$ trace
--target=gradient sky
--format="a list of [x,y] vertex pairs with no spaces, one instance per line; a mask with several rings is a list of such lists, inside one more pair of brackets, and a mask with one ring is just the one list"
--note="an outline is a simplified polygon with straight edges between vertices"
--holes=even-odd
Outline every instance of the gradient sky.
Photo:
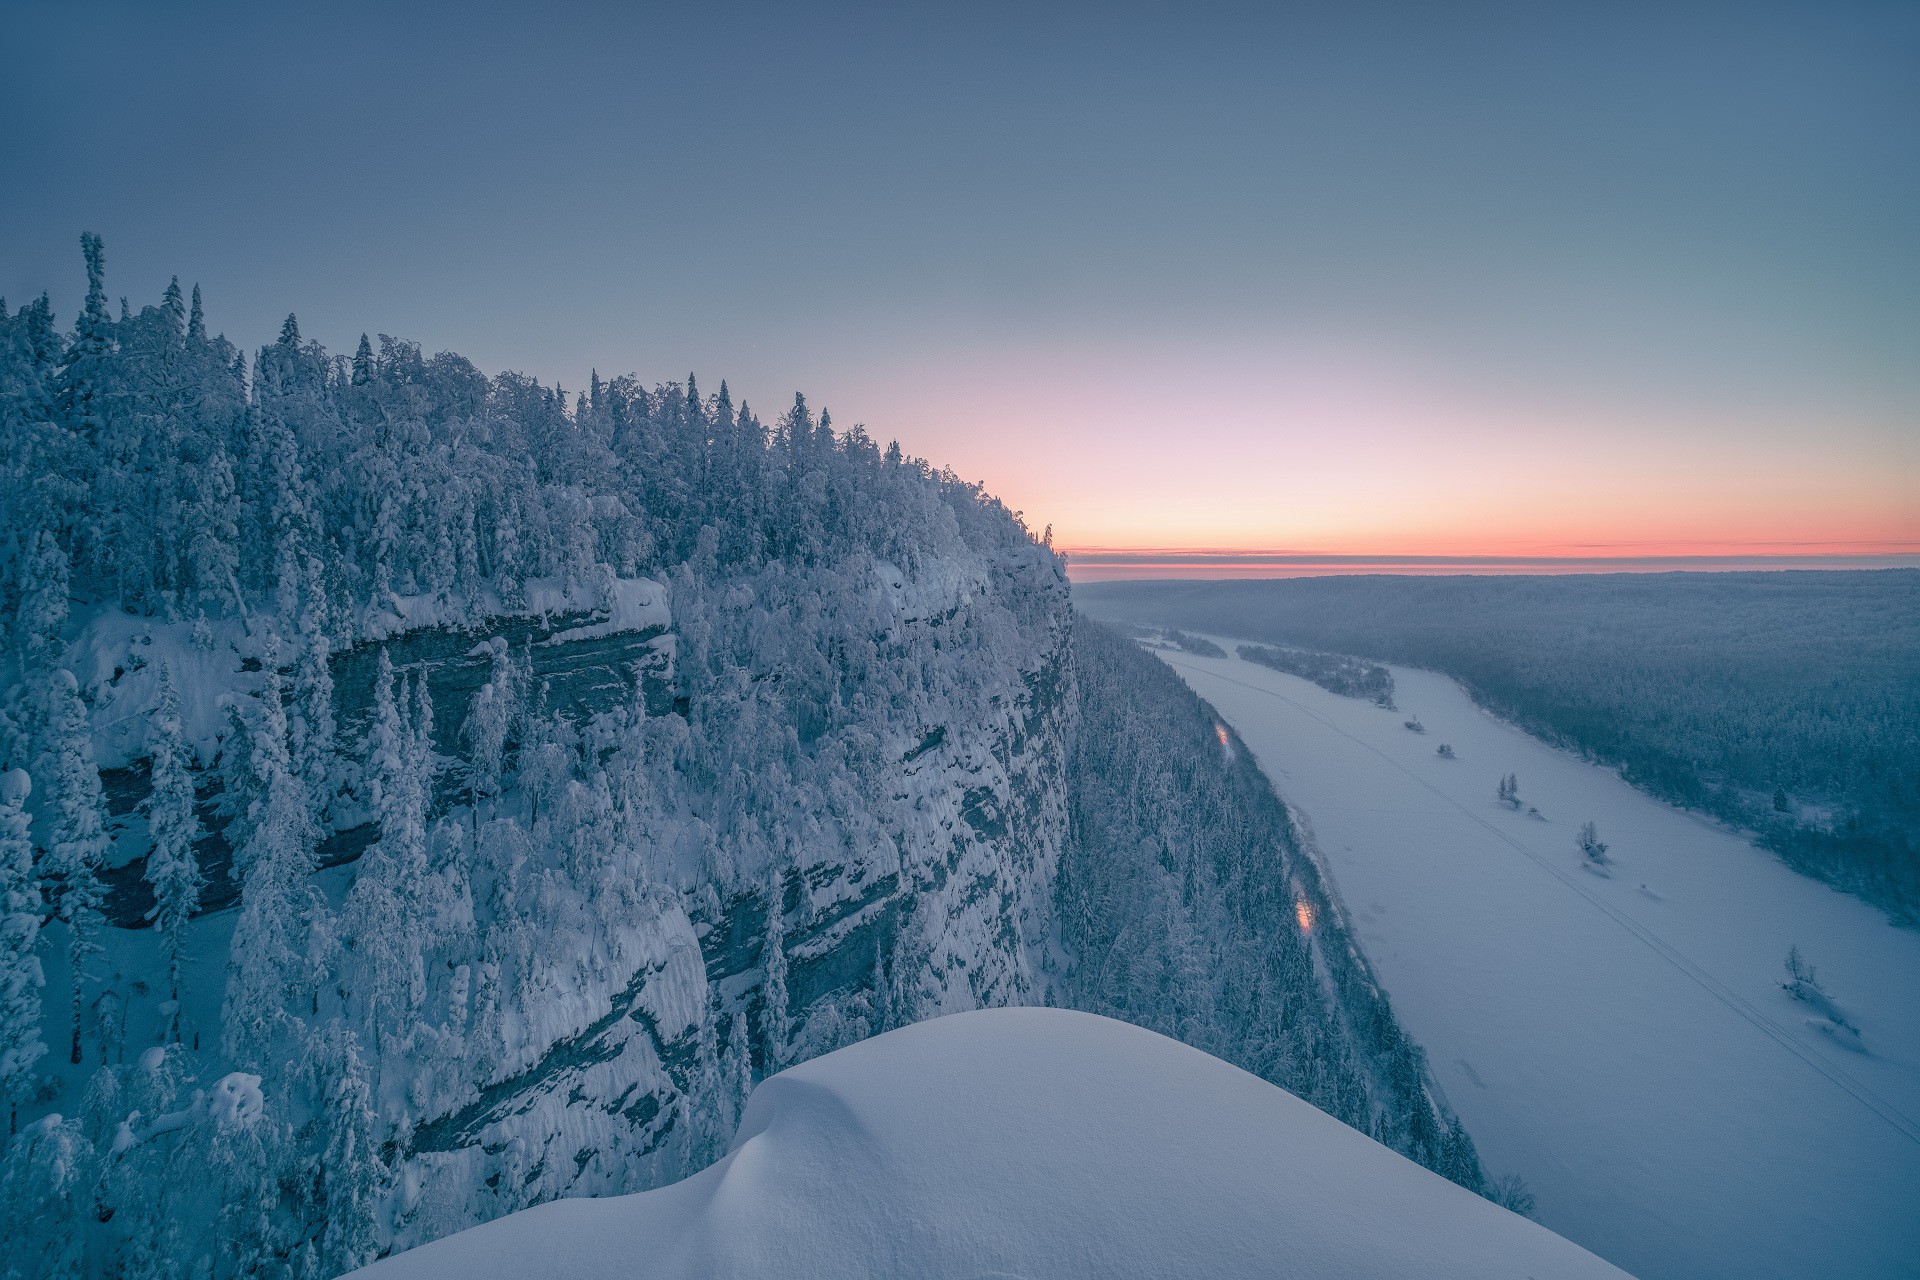
[[110,291],[151,302],[174,272],[205,287],[212,324],[251,348],[296,310],[308,335],[345,350],[367,329],[579,387],[590,370],[729,383],[770,419],[794,392],[989,487],[1070,546],[1501,554],[1920,548],[1920,5],[1765,5],[891,6],[802,15],[796,7],[0,4],[0,291],[13,303],[48,289],[65,323],[83,294],[78,232],[106,237]]

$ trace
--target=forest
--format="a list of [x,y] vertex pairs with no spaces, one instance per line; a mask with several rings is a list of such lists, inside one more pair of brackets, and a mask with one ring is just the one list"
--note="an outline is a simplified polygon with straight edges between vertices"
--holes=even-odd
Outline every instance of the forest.
[[1370,701],[1390,709],[1394,707],[1394,685],[1391,673],[1382,666],[1343,655],[1324,653],[1285,646],[1257,645],[1239,645],[1236,652],[1242,659],[1305,678],[1338,695]]
[[1512,1182],[1488,1189],[1469,1135],[1428,1090],[1424,1054],[1404,1035],[1296,832],[1289,813],[1235,734],[1161,662],[1113,630],[1082,618],[1075,629],[1082,712],[1071,769],[1071,825],[1056,892],[1062,943],[1079,959],[1062,984],[1072,1006],[1143,1025],[1217,1055],[1281,1086],[1457,1182],[1524,1210],[1525,1190]]
[[43,296],[0,319],[0,1097],[9,1115],[0,1196],[9,1274],[143,1277],[327,1276],[535,1202],[657,1187],[722,1153],[753,1084],[786,1066],[917,1019],[983,1006],[1050,1002],[1119,1013],[1246,1064],[1463,1184],[1493,1195],[1464,1130],[1427,1096],[1421,1052],[1403,1035],[1264,782],[1192,698],[1131,643],[1075,621],[1060,556],[996,498],[796,400],[769,425],[719,387],[598,377],[574,394],[383,335],[340,357],[304,338],[294,317],[250,356],[210,329],[197,287],[136,310],[107,302],[104,246],[85,236],[86,305],[64,331]]
[[1097,583],[1076,587],[1076,604],[1099,617],[1303,646],[1440,671],[1460,681],[1479,702],[1546,740],[1578,750],[1655,795],[1747,829],[1790,865],[1878,905],[1898,921],[1920,922],[1920,570],[1574,575],[1555,577],[1357,577],[1226,582]]

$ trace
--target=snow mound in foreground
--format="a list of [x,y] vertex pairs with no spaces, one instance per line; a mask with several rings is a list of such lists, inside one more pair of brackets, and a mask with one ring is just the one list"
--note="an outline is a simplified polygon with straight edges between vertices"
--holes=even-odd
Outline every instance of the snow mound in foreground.
[[1624,1273],[1553,1233],[1453,1185],[1261,1079],[1155,1033],[1097,1016],[1055,1009],[1015,1008],[959,1014],[894,1031],[781,1072],[756,1089],[727,1157],[676,1185],[622,1198],[559,1200],[482,1225],[371,1266],[367,1280],[472,1280],[473,1276],[582,1277],[819,1276],[1015,1277],[1148,1276],[1369,1278],[1618,1277]]

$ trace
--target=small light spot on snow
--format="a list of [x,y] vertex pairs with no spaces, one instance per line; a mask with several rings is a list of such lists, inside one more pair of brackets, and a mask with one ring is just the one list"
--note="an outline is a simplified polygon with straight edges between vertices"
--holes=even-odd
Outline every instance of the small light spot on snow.
[[1296,917],[1302,932],[1310,932],[1314,923],[1314,912],[1312,906],[1304,900],[1298,900],[1296,904]]

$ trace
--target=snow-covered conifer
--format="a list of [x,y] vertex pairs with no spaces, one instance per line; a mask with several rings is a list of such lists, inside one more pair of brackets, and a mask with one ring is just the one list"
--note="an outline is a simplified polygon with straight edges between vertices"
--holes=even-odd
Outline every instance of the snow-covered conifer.
[[396,696],[395,675],[387,649],[382,648],[378,657],[373,689],[374,709],[364,752],[371,809],[384,828],[390,811],[406,803],[408,733],[400,710],[400,699]]
[[435,754],[434,729],[434,708],[430,690],[427,670],[423,665],[416,674],[414,682],[413,766],[416,771],[415,775],[424,794],[430,797],[433,777],[438,767]]
[[[197,909],[204,881],[193,846],[200,832],[195,806],[195,788],[190,769],[190,750],[184,739],[179,704],[171,668],[162,666],[158,703],[150,723],[152,790],[145,804],[151,848],[144,873],[156,900],[147,917],[158,929],[167,963],[169,999],[178,1002],[184,936],[187,923]],[[168,1034],[177,1035],[177,1014]]]
[[791,1032],[787,985],[787,962],[784,939],[782,875],[775,871],[768,893],[767,925],[763,948],[765,982],[763,990],[763,1027],[769,1071],[785,1066]]
[[293,681],[293,708],[289,720],[290,750],[295,771],[300,777],[307,793],[309,818],[318,832],[327,831],[333,798],[335,733],[334,686],[330,671],[330,647],[325,593],[321,588],[322,567],[318,559],[308,559],[308,593],[300,624],[299,647]]
[[193,287],[187,329],[187,341],[192,344],[204,344],[207,340],[204,313],[200,286],[197,282]]
[[236,485],[231,461],[223,443],[215,440],[203,464],[187,471],[188,498],[184,514],[187,568],[196,593],[202,601],[225,600],[232,604],[236,613],[246,613],[237,577],[239,563]]
[[[426,780],[422,774],[428,741],[402,714],[408,698],[404,685],[396,691],[392,667],[383,650],[375,682],[375,718],[367,741],[372,806],[380,824],[380,838],[360,863],[346,902],[348,924],[363,973],[357,994],[364,1007],[376,1057],[383,1056],[389,1045],[409,1032],[425,992],[423,920],[431,915],[427,881]],[[423,716],[431,714],[431,703],[422,698],[418,705]]]
[[9,1276],[82,1276],[96,1154],[78,1122],[53,1112],[20,1131],[6,1148],[4,1161],[0,1163],[0,1239],[5,1239]]
[[475,804],[500,792],[507,726],[506,700],[497,691],[494,683],[490,682],[480,688],[473,700],[462,736],[470,743],[469,784]]
[[40,531],[31,539],[21,572],[19,604],[15,625],[15,644],[29,671],[49,669],[60,657],[62,632],[69,614],[69,559],[51,532]]
[[726,1139],[723,1120],[722,1069],[717,1030],[717,1013],[710,999],[702,1002],[696,1033],[696,1047],[692,1076],[687,1086],[685,1101],[690,1132],[690,1159],[696,1167],[709,1163],[724,1147]]
[[259,1075],[233,1071],[214,1083],[205,1101],[208,1136],[205,1158],[219,1195],[215,1235],[226,1264],[217,1274],[241,1276],[271,1275],[279,1247],[273,1216],[281,1201],[280,1178],[286,1155],[286,1134],[267,1109]]
[[737,1012],[731,1022],[723,1074],[729,1114],[727,1118],[729,1126],[737,1126],[745,1112],[747,1102],[754,1088],[754,1081],[746,1016],[743,1012]]
[[53,821],[45,868],[54,885],[54,906],[57,917],[69,927],[68,954],[73,998],[70,1061],[77,1065],[81,1060],[80,1040],[83,1011],[90,984],[85,977],[85,964],[99,949],[96,937],[100,925],[104,889],[98,877],[111,845],[104,792],[93,754],[88,716],[73,675],[64,669],[55,672],[49,686],[48,756],[51,764]]
[[97,443],[105,425],[103,403],[106,392],[107,364],[113,345],[113,325],[104,288],[104,250],[99,236],[83,232],[81,240],[88,281],[88,291],[56,383],[57,410],[71,432],[87,443]]
[[10,1110],[9,1134],[13,1109],[31,1098],[37,1065],[47,1050],[40,1033],[42,969],[35,951],[43,905],[34,872],[28,819],[24,809],[31,785],[27,772],[16,769],[0,775],[0,1102]]
[[877,942],[875,950],[875,962],[873,976],[872,1008],[871,1029],[874,1034],[880,1034],[898,1027],[897,1001],[892,981],[886,969],[884,948]]
[[320,1065],[318,1081],[323,1138],[317,1169],[326,1210],[326,1224],[322,1235],[323,1273],[332,1276],[364,1266],[376,1257],[380,1249],[380,1204],[389,1173],[378,1152],[378,1121],[366,1067],[354,1032],[336,1024],[325,1032],[314,1056]]
[[314,833],[308,817],[306,792],[289,768],[282,689],[277,667],[277,646],[270,637],[265,662],[266,684],[261,694],[261,717],[252,755],[262,795],[248,841],[240,913],[230,950],[227,988],[222,1017],[225,1049],[231,1060],[252,1065],[265,1063],[271,1041],[283,1028],[298,1022],[299,995],[305,987],[308,916],[319,909],[306,881],[313,866]]
[[1592,821],[1588,821],[1581,828],[1577,837],[1577,843],[1589,865],[1595,867],[1604,867],[1609,863],[1608,850],[1609,846],[1598,838],[1596,824]]

